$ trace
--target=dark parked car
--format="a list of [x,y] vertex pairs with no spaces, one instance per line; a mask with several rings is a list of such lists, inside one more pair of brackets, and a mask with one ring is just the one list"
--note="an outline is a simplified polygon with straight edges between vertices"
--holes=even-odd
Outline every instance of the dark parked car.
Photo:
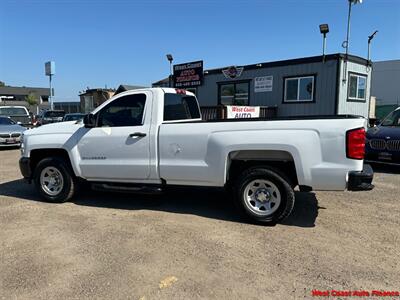
[[66,114],[63,118],[63,122],[66,121],[76,121],[80,120],[84,118],[85,114],[79,113],[68,113],[70,114]]
[[66,113],[62,110],[48,110],[50,111],[46,111],[40,116],[39,117],[36,124],[39,126],[41,125],[50,124],[48,123],[62,122],[65,114]]
[[20,146],[20,139],[22,134],[26,129],[26,128],[20,125],[16,124],[17,123],[10,118],[4,116],[0,116],[0,147],[11,146]]
[[390,164],[396,164],[400,165],[400,107],[392,112],[378,125],[369,129],[367,133],[366,152],[366,161]]

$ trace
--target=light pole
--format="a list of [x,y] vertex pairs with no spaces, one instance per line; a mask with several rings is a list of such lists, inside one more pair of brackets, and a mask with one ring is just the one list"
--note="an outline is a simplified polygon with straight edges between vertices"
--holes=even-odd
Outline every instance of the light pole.
[[49,85],[50,91],[49,95],[50,109],[53,110],[54,108],[53,102],[52,81],[52,77],[55,73],[55,62],[53,61],[49,61],[45,63],[45,75],[48,76],[49,76]]
[[325,58],[326,42],[326,35],[329,31],[329,27],[328,24],[323,24],[319,25],[319,26],[321,34],[323,34],[323,62],[325,62]]
[[368,49],[367,58],[369,64],[370,62],[370,46],[371,42],[374,37],[378,32],[377,30],[375,31],[374,32],[374,33],[368,37]]
[[166,56],[170,64],[170,68],[169,83],[169,87],[172,87],[172,78],[173,74],[172,76],[173,72],[172,68],[173,56],[171,54],[167,54]]
[[362,0],[348,0],[348,4],[349,4],[348,8],[348,12],[347,29],[346,39],[343,43],[342,46],[346,49],[345,62],[343,78],[344,83],[346,80],[347,82],[347,64],[349,48],[350,27],[351,13],[352,4],[353,5],[355,5],[359,3],[361,4],[362,2]]

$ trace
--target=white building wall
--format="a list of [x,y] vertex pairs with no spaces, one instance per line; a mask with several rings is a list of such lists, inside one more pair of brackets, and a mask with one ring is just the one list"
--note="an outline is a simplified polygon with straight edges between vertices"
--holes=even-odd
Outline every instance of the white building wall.
[[[338,112],[338,114],[346,114],[359,115],[368,118],[369,114],[370,98],[371,76],[371,67],[364,65],[356,63],[351,62],[347,61],[347,72],[346,76],[347,80],[343,82],[344,76],[345,63],[341,58],[340,63],[340,76],[338,84],[339,84]],[[358,73],[367,76],[366,96],[366,100],[364,102],[358,101],[348,101],[349,73]]]

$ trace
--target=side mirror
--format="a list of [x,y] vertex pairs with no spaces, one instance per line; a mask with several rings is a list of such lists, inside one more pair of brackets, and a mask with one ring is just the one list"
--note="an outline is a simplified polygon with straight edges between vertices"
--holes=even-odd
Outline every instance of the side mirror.
[[91,113],[89,113],[84,116],[83,122],[85,126],[85,128],[94,128],[96,125],[96,120],[95,116]]
[[380,124],[380,120],[376,118],[369,118],[369,127],[372,127],[376,126]]

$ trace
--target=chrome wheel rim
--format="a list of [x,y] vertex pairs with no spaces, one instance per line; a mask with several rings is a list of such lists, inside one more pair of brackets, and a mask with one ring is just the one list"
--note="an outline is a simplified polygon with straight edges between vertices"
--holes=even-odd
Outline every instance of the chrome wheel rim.
[[47,194],[51,196],[57,196],[62,190],[64,185],[62,173],[56,168],[54,167],[47,167],[42,170],[40,177],[40,183],[43,191]]
[[248,209],[252,212],[258,215],[263,216],[268,216],[272,214],[277,210],[280,205],[281,201],[281,194],[278,188],[275,184],[268,180],[262,179],[258,179],[252,181],[247,184],[243,194],[245,204]]

